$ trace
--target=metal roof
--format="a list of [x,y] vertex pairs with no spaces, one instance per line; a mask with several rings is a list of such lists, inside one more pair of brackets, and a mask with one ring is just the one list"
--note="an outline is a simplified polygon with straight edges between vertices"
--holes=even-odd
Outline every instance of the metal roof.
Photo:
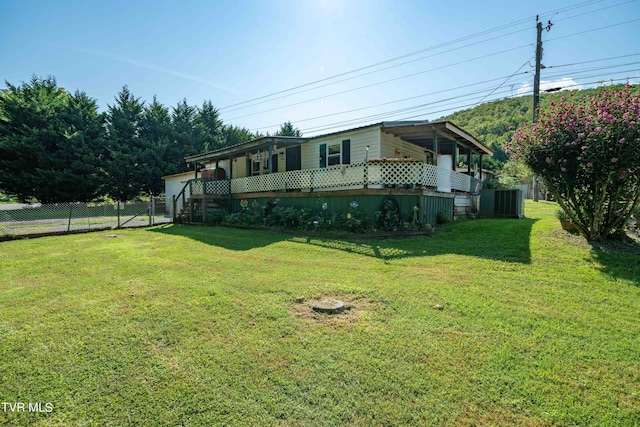
[[266,148],[274,144],[278,146],[278,148],[294,146],[306,142],[311,138],[275,136],[268,136],[245,142],[220,149],[185,157],[185,162],[201,162],[227,158],[236,155],[244,154],[248,152],[255,151]]
[[289,147],[302,144],[312,140],[358,131],[370,128],[379,127],[382,132],[394,135],[404,140],[429,150],[433,147],[434,134],[438,137],[439,152],[443,154],[451,154],[456,143],[464,147],[469,148],[476,154],[493,155],[493,151],[474,137],[449,121],[433,122],[422,120],[420,121],[395,121],[381,122],[364,126],[306,138],[302,137],[267,136],[220,149],[186,157],[185,162],[208,162],[243,155],[247,153],[265,149],[275,144],[277,148]]

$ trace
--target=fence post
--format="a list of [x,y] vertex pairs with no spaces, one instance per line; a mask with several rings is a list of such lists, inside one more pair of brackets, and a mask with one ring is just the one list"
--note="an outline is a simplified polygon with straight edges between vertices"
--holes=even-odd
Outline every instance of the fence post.
[[69,216],[68,220],[68,224],[67,233],[71,232],[70,231],[70,227],[72,215],[72,211],[73,205],[74,204],[70,203]]
[[153,224],[154,212],[154,200],[155,196],[151,195],[148,208],[149,222],[149,226],[152,226]]
[[117,228],[120,228],[121,223],[120,214],[120,202],[118,199],[117,204]]

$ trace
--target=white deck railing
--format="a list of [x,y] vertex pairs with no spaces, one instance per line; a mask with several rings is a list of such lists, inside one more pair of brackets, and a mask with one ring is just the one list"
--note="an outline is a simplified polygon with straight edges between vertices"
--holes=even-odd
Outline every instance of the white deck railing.
[[434,188],[441,192],[449,192],[453,190],[474,193],[478,193],[482,185],[480,181],[467,175],[433,165],[421,162],[401,161],[397,162],[371,162],[332,166],[320,169],[301,170],[291,171],[217,181],[206,179],[192,180],[191,195],[214,194],[224,195],[228,194],[249,193],[292,190],[310,190],[331,189],[343,187],[389,185],[402,185],[421,186],[425,188]]

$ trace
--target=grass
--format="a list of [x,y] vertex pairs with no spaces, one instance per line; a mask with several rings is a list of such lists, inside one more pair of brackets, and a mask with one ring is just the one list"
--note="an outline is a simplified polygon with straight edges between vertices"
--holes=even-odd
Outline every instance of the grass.
[[[563,232],[553,214],[557,205],[542,202],[525,206],[528,219],[463,221],[442,226],[435,237],[361,241],[312,238],[218,227],[172,226],[3,242],[0,251],[0,402],[52,403],[53,412],[36,413],[0,411],[0,424],[45,426],[94,425],[280,425],[284,426],[335,425],[562,425],[640,425],[640,265],[637,254],[596,250],[579,238]],[[301,296],[310,299],[332,296],[348,301],[354,308],[346,317],[315,316],[295,299]]]

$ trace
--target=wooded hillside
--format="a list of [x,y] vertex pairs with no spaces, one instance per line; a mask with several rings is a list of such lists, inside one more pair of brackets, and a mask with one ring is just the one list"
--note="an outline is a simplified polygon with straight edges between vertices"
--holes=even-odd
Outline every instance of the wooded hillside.
[[[484,103],[473,108],[459,111],[443,117],[438,120],[449,120],[467,131],[494,150],[493,160],[486,160],[483,165],[489,169],[500,169],[508,158],[504,150],[505,145],[517,128],[532,120],[532,96],[529,95]],[[580,99],[594,94],[600,89],[586,89],[574,91],[564,91],[552,93],[541,93],[540,98],[540,110],[548,107],[550,102],[554,101],[559,102],[563,96],[567,98],[573,94],[573,98]],[[640,94],[640,88],[637,84],[632,90]],[[623,87],[623,85],[607,87],[610,89],[614,87]]]

